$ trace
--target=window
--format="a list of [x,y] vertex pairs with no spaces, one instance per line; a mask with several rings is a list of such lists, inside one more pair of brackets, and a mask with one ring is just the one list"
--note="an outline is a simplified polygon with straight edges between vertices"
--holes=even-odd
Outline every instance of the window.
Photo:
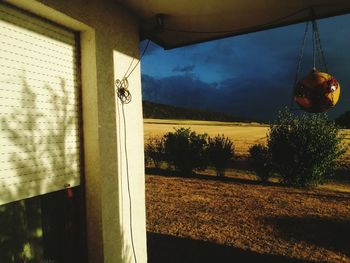
[[78,39],[76,33],[1,3],[0,5],[0,158],[0,262],[48,262],[53,263],[84,262],[84,230],[82,189],[80,185],[81,172],[80,127],[80,111],[78,47]]
[[75,33],[6,6],[1,4],[0,9],[1,40],[0,45],[0,113],[1,128],[0,132],[1,142],[0,153],[1,157],[0,180],[2,191],[0,199],[1,204],[62,189],[80,184],[80,177],[79,102],[77,50],[77,43]]

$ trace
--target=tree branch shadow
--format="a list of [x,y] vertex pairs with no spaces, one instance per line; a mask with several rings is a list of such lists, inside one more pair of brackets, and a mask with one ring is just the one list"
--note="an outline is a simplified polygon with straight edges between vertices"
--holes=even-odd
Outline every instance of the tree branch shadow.
[[[81,230],[81,223],[75,220],[80,217],[76,214],[82,211],[80,203],[80,189],[69,189],[71,197],[67,199],[67,191],[60,191],[44,195],[40,195],[51,191],[46,189],[58,189],[53,180],[42,180],[46,177],[58,178],[68,174],[73,174],[77,172],[77,166],[76,153],[67,150],[67,141],[70,131],[74,129],[74,119],[68,107],[69,99],[65,81],[61,78],[58,90],[48,85],[40,88],[40,92],[49,97],[48,104],[52,106],[51,112],[56,112],[54,116],[46,113],[44,109],[38,108],[38,91],[31,88],[24,75],[20,79],[22,84],[21,95],[18,106],[11,107],[12,112],[1,116],[1,132],[11,150],[4,156],[2,161],[4,169],[1,175],[1,203],[16,201],[0,206],[0,262],[32,263],[43,262],[48,259],[54,262],[79,262],[78,255],[84,245],[80,242],[72,243],[77,232]],[[21,183],[28,183],[29,189],[20,189]],[[28,197],[35,197],[23,200],[23,190]],[[16,174],[4,173],[5,170]]]

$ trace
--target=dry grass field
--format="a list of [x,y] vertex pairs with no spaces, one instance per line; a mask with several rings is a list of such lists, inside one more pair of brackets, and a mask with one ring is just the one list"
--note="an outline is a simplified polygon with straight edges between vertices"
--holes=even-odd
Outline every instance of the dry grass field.
[[145,119],[144,122],[144,134],[146,142],[149,137],[156,136],[160,137],[167,132],[174,131],[174,128],[178,128],[183,127],[187,128],[189,127],[194,131],[198,133],[206,133],[210,136],[214,136],[223,134],[235,142],[235,152],[244,155],[248,152],[249,146],[258,143],[264,143],[266,140],[266,135],[268,130],[268,126],[255,123],[250,124],[242,123],[213,122],[207,121],[191,121],[167,120]]
[[[230,168],[225,178],[216,177],[215,172],[209,169],[196,176],[184,178],[171,175],[169,171],[155,172],[150,169],[146,169],[146,197],[149,263],[167,262],[169,263],[258,262],[350,262],[350,151],[343,160],[344,168],[340,173],[338,179],[316,189],[300,189],[281,186],[275,179],[266,184],[258,182],[253,172],[241,167]],[[188,127],[199,133],[206,133],[211,136],[223,134],[234,141],[236,153],[244,159],[250,146],[256,143],[265,143],[268,127],[260,124],[223,123],[196,121],[150,120],[146,119],[144,123],[145,142],[151,136],[160,136],[176,127]],[[350,143],[350,131],[343,131],[346,135]]]

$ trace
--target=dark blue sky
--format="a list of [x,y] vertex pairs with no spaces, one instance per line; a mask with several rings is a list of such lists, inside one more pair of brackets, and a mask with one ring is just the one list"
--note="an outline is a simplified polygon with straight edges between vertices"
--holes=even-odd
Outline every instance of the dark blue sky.
[[[144,99],[151,101],[173,105],[222,111],[249,118],[267,121],[274,118],[278,110],[290,104],[292,91],[301,44],[305,27],[305,23],[268,30],[170,50],[164,50],[156,45],[151,43],[141,63],[142,71],[142,86]],[[336,107],[328,112],[331,117],[335,117],[350,109],[350,14],[317,21],[323,47],[330,74],[334,75],[341,84],[341,97]],[[311,29],[309,33],[302,66],[301,76],[306,75],[312,68]],[[145,43],[141,43],[142,50]]]

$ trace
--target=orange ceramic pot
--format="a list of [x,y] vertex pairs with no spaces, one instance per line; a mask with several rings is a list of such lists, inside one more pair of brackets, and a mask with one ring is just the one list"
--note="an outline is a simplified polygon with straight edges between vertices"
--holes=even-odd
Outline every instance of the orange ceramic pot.
[[324,112],[335,106],[339,99],[340,93],[340,86],[337,80],[332,76],[326,73],[314,70],[304,78],[298,82],[296,89],[295,87],[294,98],[295,102],[304,110],[308,112],[317,113]]

